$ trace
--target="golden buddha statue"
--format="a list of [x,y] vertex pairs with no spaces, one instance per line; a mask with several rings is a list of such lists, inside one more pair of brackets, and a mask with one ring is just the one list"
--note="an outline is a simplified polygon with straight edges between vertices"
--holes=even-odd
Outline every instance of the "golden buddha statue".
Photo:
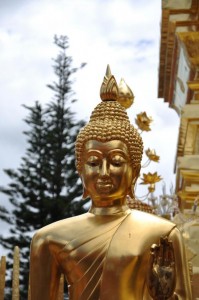
[[76,144],[76,166],[81,178],[84,190],[83,198],[90,196],[92,203],[88,213],[59,221],[40,229],[35,235],[32,241],[31,248],[30,277],[31,300],[56,300],[59,286],[60,277],[63,272],[68,284],[69,300],[124,300],[177,299],[192,300],[189,276],[184,247],[181,235],[173,223],[149,213],[131,209],[127,205],[127,196],[133,198],[132,188],[135,184],[140,171],[143,148],[142,140],[136,129],[131,125],[125,110],[118,101],[118,88],[115,78],[108,69],[101,88],[101,96],[102,102],[94,109],[89,122],[78,134]]

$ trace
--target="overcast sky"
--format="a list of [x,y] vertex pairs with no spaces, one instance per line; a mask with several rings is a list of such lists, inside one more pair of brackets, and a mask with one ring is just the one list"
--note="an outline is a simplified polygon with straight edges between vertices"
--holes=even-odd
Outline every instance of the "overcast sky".
[[[161,5],[161,0],[49,0],[8,0],[0,2],[0,85],[1,89],[0,106],[0,185],[6,185],[10,180],[3,173],[3,168],[17,168],[20,163],[20,159],[25,152],[26,144],[25,138],[22,133],[25,127],[23,119],[28,113],[21,104],[33,105],[36,99],[44,104],[51,100],[53,94],[45,85],[55,80],[52,68],[52,58],[56,57],[58,48],[53,44],[53,38],[55,34],[68,36],[70,46],[69,53],[73,58],[74,67],[86,62],[87,66],[76,74],[76,81],[73,87],[78,100],[73,109],[77,114],[77,118],[88,119],[92,110],[100,100],[99,95],[100,86],[108,63],[109,63],[118,83],[122,76],[135,94],[135,103],[128,112],[133,124],[137,113],[145,111],[153,118],[152,132],[142,134],[146,148],[154,148],[161,159],[159,164],[152,163],[147,171],[158,172],[164,179],[169,187],[171,182],[175,183],[173,172],[179,122],[179,118],[174,110],[170,109],[162,99],[157,99],[160,33]],[[6,199],[0,195],[0,205],[6,205]],[[161,191],[161,183],[158,183],[157,193]],[[146,193],[145,186],[142,194]],[[0,228],[5,228],[5,224]]]

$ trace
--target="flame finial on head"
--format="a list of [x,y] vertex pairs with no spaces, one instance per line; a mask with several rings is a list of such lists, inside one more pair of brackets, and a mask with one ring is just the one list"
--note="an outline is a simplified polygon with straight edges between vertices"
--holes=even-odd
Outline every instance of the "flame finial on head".
[[107,65],[106,73],[103,80],[100,90],[100,96],[103,102],[104,101],[115,101],[118,99],[118,95],[119,91],[118,90],[118,86],[114,76],[111,73],[110,67],[111,66]]

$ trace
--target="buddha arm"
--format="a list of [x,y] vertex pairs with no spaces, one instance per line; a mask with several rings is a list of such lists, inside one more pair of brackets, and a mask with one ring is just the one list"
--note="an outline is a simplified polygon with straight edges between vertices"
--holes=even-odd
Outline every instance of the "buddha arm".
[[177,228],[174,228],[171,233],[169,237],[172,241],[173,243],[173,247],[175,251],[175,255],[176,273],[176,283],[175,294],[177,298],[174,299],[185,300],[190,300],[192,299],[191,286],[190,281],[190,277],[187,260],[184,243],[183,240],[182,236]]
[[181,236],[178,230],[174,228],[169,236],[161,237],[158,244],[153,244],[151,248],[151,254],[149,264],[149,270],[147,276],[147,287],[152,299],[176,299],[191,300],[190,285],[190,279],[189,272],[187,266],[187,260],[183,243]]
[[30,273],[31,298],[31,300],[56,300],[59,286],[60,274],[61,274],[56,258],[54,249],[52,245],[50,247],[49,239],[41,237],[38,232],[34,237],[31,244]]

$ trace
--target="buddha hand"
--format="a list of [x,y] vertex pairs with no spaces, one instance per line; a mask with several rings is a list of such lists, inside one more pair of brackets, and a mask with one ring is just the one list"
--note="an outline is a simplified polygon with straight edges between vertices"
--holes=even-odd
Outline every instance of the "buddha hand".
[[151,245],[150,254],[149,266],[147,276],[147,285],[150,296],[155,300],[165,300],[171,298],[174,293],[175,286],[176,282],[175,263],[174,251],[172,242],[168,240],[168,237],[161,237],[160,240],[159,245],[155,244]]

